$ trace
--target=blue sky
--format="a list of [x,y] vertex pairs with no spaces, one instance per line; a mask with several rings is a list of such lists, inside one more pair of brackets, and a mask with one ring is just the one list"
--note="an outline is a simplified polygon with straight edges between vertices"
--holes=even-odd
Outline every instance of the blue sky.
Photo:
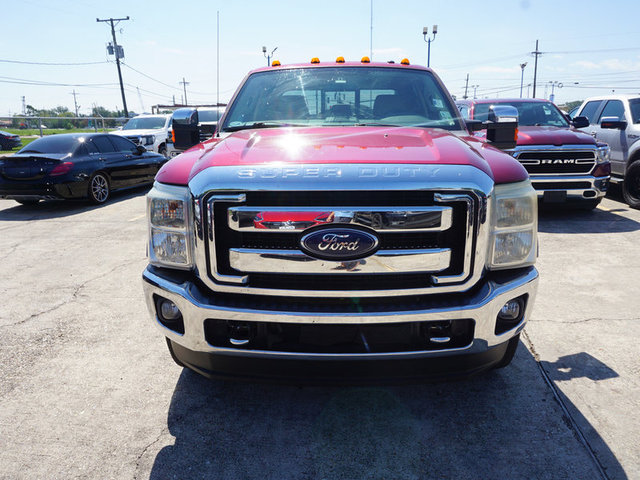
[[[140,112],[156,104],[182,100],[181,79],[186,78],[188,103],[212,103],[217,99],[217,45],[216,11],[220,16],[219,101],[227,101],[248,70],[266,65],[261,46],[277,48],[274,57],[284,64],[304,62],[315,56],[330,62],[340,55],[351,61],[370,54],[371,26],[374,62],[409,58],[412,63],[427,64],[427,48],[421,28],[438,24],[438,33],[431,45],[431,66],[454,95],[462,97],[468,72],[471,97],[519,97],[522,63],[527,62],[524,72],[524,96],[533,80],[535,40],[539,42],[537,97],[550,96],[552,81],[563,86],[554,88],[556,104],[602,93],[640,93],[640,40],[637,34],[637,4],[631,0],[569,2],[541,0],[492,1],[409,1],[397,0],[253,1],[231,2],[191,0],[175,1],[100,1],[0,0],[2,23],[0,41],[0,116],[22,112],[22,96],[35,108],[51,108],[59,105],[74,109],[72,90],[76,91],[81,113],[88,114],[93,103],[111,109],[122,108],[115,64],[104,48],[111,36],[108,24],[96,22],[96,18],[131,17],[117,26],[117,39],[125,48],[123,73],[129,110]],[[70,63],[99,62],[91,65],[40,65],[13,63],[17,62]]]

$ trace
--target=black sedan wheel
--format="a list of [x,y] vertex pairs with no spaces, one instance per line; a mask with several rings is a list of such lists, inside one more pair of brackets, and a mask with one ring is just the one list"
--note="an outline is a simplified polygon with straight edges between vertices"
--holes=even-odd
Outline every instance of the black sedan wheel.
[[97,173],[92,176],[90,181],[88,194],[90,199],[93,203],[100,204],[106,202],[109,197],[110,193],[110,187],[108,178],[102,173]]

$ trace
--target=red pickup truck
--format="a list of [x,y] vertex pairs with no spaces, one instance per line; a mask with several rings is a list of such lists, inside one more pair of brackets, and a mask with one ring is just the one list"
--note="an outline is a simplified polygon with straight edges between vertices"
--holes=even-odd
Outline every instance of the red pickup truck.
[[[511,361],[532,308],[537,288],[537,200],[525,169],[509,155],[495,147],[514,148],[517,114],[513,108],[493,108],[486,123],[463,120],[439,78],[428,68],[401,63],[344,62],[341,58],[335,62],[266,67],[247,74],[218,124],[214,137],[169,161],[157,175],[154,187],[148,194],[149,264],[143,274],[144,293],[153,321],[165,338],[174,361],[208,377],[296,379],[300,381],[442,378],[506,366]],[[198,128],[187,121],[174,122],[174,128]],[[487,138],[476,138],[471,131],[486,128]]]
[[571,204],[587,209],[593,209],[599,204],[606,193],[609,183],[611,168],[609,157],[610,150],[606,144],[597,142],[592,136],[575,129],[589,125],[588,119],[579,116],[570,121],[552,102],[542,99],[479,99],[475,100],[458,100],[456,103],[463,117],[469,119],[486,120],[492,105],[507,105],[515,107],[519,112],[517,146],[509,151],[528,171],[534,188],[537,192],[539,200],[545,203],[564,203]]

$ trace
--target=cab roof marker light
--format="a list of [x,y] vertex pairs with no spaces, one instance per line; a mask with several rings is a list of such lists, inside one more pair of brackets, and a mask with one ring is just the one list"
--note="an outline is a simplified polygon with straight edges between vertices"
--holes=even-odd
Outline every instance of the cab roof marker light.
[[281,64],[279,60],[274,60],[272,63],[272,67],[282,66],[281,65]]
[[408,59],[407,58],[403,58],[405,59],[402,59],[400,63],[403,65],[410,65],[410,63]]
[[311,60],[312,65],[313,64],[317,64],[321,62],[320,61],[318,57],[313,57]]
[[336,63],[345,63],[345,60],[343,56],[338,56],[336,59]]
[[364,56],[363,58],[362,56],[361,63],[370,63],[370,58],[366,56]]

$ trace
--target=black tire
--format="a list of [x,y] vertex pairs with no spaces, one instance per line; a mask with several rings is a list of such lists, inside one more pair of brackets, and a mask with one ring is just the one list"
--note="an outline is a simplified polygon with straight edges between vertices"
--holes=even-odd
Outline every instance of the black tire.
[[500,369],[505,367],[509,365],[514,357],[516,351],[519,344],[520,334],[519,334],[514,337],[508,341],[507,348],[503,357],[493,368],[496,369]]
[[171,341],[169,338],[165,337],[168,349],[172,358],[177,365],[181,367],[185,367],[185,365],[179,361],[177,357],[174,352]]
[[92,175],[88,187],[88,197],[91,202],[97,204],[102,204],[107,201],[111,193],[109,181],[108,177],[103,172],[97,172]]
[[622,189],[623,197],[626,203],[631,207],[636,209],[640,209],[640,160],[636,160],[627,168]]
[[167,155],[167,148],[165,144],[161,144],[158,150],[158,153],[166,158],[168,158]]
[[27,206],[34,206],[38,204],[39,202],[39,200],[14,200],[17,202],[22,205]]

